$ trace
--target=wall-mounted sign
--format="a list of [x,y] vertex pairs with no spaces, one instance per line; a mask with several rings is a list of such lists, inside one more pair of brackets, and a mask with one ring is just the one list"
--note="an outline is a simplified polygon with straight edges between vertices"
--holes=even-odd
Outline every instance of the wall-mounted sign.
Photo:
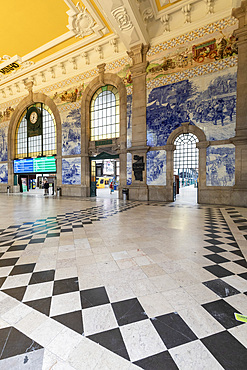
[[134,172],[135,180],[142,181],[143,181],[143,172],[145,169],[145,164],[143,160],[143,156],[134,155],[134,160],[137,161],[133,163],[132,168]]
[[19,68],[20,68],[20,64],[13,62],[15,63],[12,63],[5,67],[1,69],[0,68],[0,72],[3,74],[7,74],[10,73],[15,70]]
[[34,158],[26,159],[14,160],[14,172],[15,174],[32,173],[52,173],[56,172],[56,161],[55,157],[42,157],[40,158]]

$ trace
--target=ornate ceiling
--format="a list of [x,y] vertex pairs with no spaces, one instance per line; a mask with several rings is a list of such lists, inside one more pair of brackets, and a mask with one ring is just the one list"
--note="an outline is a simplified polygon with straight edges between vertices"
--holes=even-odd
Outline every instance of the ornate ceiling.
[[94,68],[103,61],[110,63],[112,61],[127,55],[126,52],[139,43],[154,45],[191,31],[192,30],[230,16],[232,9],[232,0],[89,0],[22,0],[13,0],[8,2],[5,0],[1,7],[1,19],[0,32],[1,36],[0,53],[0,101],[7,99],[11,93],[17,95],[22,93],[21,84],[32,77],[39,86],[45,86],[51,78],[58,81],[68,77]]

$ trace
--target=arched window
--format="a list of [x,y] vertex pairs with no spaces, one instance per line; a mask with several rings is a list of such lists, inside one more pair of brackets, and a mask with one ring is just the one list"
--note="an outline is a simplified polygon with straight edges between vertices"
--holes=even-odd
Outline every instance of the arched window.
[[174,152],[174,169],[198,169],[198,149],[196,148],[196,144],[199,140],[198,139],[194,134],[189,133],[187,134],[182,134],[177,137],[174,143],[175,147],[176,145],[176,149]]
[[119,137],[120,131],[120,127],[119,123],[120,119],[119,110],[119,96],[118,91],[115,87],[111,85],[107,85],[99,88],[95,93],[91,101],[90,110],[90,140],[92,141],[108,139]]
[[[54,116],[50,108],[46,105],[42,103],[35,103],[26,109],[23,113],[21,117],[17,126],[16,132],[15,153],[15,157],[20,159],[23,158],[40,156],[55,155],[57,150],[56,149],[56,124]],[[30,135],[28,131],[27,116],[28,110],[33,107],[34,107],[38,110],[40,115],[41,129],[39,134]]]

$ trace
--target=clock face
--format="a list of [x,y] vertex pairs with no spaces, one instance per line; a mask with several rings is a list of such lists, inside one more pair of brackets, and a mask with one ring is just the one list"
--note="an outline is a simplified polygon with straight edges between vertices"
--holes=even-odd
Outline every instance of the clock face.
[[36,112],[35,111],[31,113],[30,116],[30,121],[33,125],[34,124],[37,122],[38,118],[38,116]]

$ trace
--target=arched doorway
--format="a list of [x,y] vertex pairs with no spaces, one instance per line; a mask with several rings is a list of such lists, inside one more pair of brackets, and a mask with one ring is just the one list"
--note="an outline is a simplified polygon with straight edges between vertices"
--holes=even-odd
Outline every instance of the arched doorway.
[[[185,122],[171,133],[167,141],[166,149],[167,155],[167,185],[170,196],[169,197],[171,201],[176,199],[174,195],[176,191],[174,186],[176,181],[181,183],[181,185],[185,185],[185,179],[187,184],[194,181],[189,179],[197,178],[197,184],[194,193],[197,193],[192,200],[191,203],[196,203],[196,202],[200,203],[200,197],[201,191],[203,192],[206,187],[206,149],[209,143],[207,141],[204,132],[198,127],[187,122]],[[178,178],[180,173],[180,180],[175,178],[175,174]],[[184,168],[192,170],[183,171]],[[191,189],[195,186],[191,183]],[[190,203],[188,199],[185,203]],[[176,147],[178,151],[176,153]]]
[[199,159],[199,150],[196,146],[197,142],[199,142],[198,138],[194,134],[190,133],[182,133],[175,139],[174,144],[176,148],[174,152],[174,175],[176,187],[176,200],[182,200],[187,201],[193,203],[197,201],[197,191]]
[[53,101],[48,97],[41,93],[30,93],[29,96],[22,100],[16,108],[11,118],[8,134],[8,152],[9,184],[12,191],[17,192],[21,191],[40,190],[43,195],[42,184],[46,179],[50,185],[49,194],[54,194],[57,185],[61,187],[61,122],[59,113]]
[[[107,161],[106,165],[110,168],[115,167],[113,176],[115,184],[117,183],[119,191],[121,192],[121,187],[126,185],[126,174],[127,152],[126,148],[127,132],[127,95],[126,88],[121,78],[114,74],[104,72],[104,65],[98,66],[100,75],[90,82],[86,88],[82,97],[82,112],[81,116],[82,138],[82,179],[84,179],[84,186],[86,190],[86,196],[95,196],[95,192],[96,184],[98,180],[96,175],[104,172],[105,161]],[[100,158],[103,154],[104,158]]]

